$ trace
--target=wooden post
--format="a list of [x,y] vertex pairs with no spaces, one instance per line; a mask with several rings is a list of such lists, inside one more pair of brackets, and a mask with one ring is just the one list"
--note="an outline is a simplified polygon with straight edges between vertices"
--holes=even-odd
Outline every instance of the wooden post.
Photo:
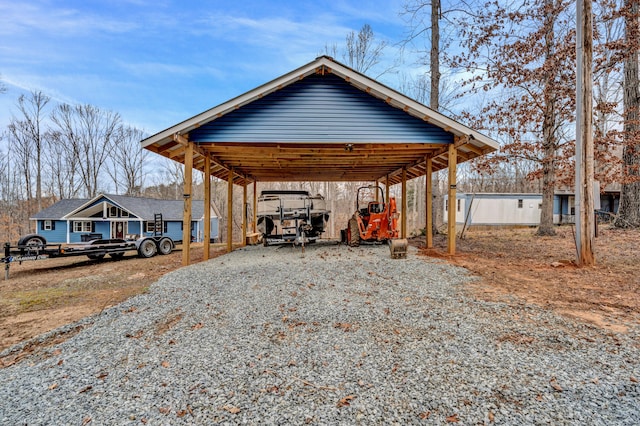
[[432,176],[433,168],[432,164],[432,160],[430,157],[426,157],[426,173],[425,177],[426,193],[425,197],[426,211],[426,223],[425,227],[426,241],[426,248],[433,248],[433,210],[432,212],[433,204],[433,192],[432,183],[433,185]]
[[208,154],[205,156],[204,173],[204,229],[203,252],[203,259],[207,261],[210,257],[211,225],[211,172],[210,174],[211,160]]
[[248,205],[247,200],[247,185],[245,180],[245,184],[243,186],[243,200],[242,204],[243,208],[242,215],[242,246],[246,246],[247,228],[247,209]]
[[577,46],[577,78],[576,111],[575,197],[576,209],[575,221],[576,229],[577,265],[582,266],[591,266],[595,264],[595,258],[593,248],[593,241],[595,232],[594,221],[594,148],[592,126],[592,51],[593,47],[592,22],[592,0],[577,0],[577,19],[576,28]]
[[182,251],[182,265],[186,266],[190,264],[190,254],[192,205],[192,182],[193,164],[194,142],[188,142],[185,148],[184,171],[184,180],[183,201],[184,199],[183,222]]
[[385,197],[387,204],[389,201],[390,193],[390,189],[389,178],[388,174],[386,175],[385,186]]
[[406,179],[406,168],[403,167],[402,170],[402,200],[401,223],[401,238],[406,238],[407,225],[406,224],[407,220],[407,216],[406,212],[407,208]]
[[456,192],[457,154],[457,149],[454,143],[451,143],[448,148],[448,182],[449,186],[448,193],[448,233],[447,237],[448,243],[448,253],[454,255],[456,251]]
[[230,253],[233,249],[233,192],[233,168],[229,168],[228,179],[227,214],[227,252]]
[[254,180],[253,185],[253,210],[252,208],[253,214],[253,227],[252,231],[253,233],[257,233],[257,197],[258,199],[257,192],[257,181]]

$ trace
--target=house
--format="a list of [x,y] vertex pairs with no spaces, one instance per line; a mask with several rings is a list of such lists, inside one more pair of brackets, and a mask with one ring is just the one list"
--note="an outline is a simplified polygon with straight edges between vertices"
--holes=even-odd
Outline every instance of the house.
[[[184,202],[180,200],[165,200],[106,194],[100,194],[90,199],[64,199],[37,213],[30,220],[35,221],[37,233],[51,243],[74,243],[84,241],[91,237],[96,237],[105,239],[146,236],[154,235],[155,215],[161,213],[163,220],[162,235],[170,237],[175,241],[181,241],[183,237],[183,214]],[[193,200],[192,206],[191,241],[201,241],[204,230],[204,201]],[[219,220],[220,215],[216,207],[211,205],[211,240],[218,238]]]
[[[475,226],[539,226],[542,204],[542,195],[535,193],[457,193],[455,206],[456,212],[456,223],[461,225],[466,223],[466,227]],[[574,223],[575,217],[575,197],[572,192],[560,191],[554,195],[553,210],[553,218],[554,224],[561,224]],[[619,200],[619,192],[613,191],[606,191],[601,193],[596,202],[596,212],[600,221],[609,220],[617,211]],[[444,215],[446,221],[449,202],[445,196]]]

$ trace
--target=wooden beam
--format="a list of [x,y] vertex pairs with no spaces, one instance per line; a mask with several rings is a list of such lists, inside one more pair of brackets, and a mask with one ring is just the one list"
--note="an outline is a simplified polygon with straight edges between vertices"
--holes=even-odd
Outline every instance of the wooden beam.
[[426,205],[426,225],[425,229],[426,241],[426,248],[433,248],[433,189],[432,187],[433,183],[433,179],[432,175],[433,171],[432,162],[431,158],[427,157],[426,160],[426,174],[425,176],[426,180],[425,184],[426,188],[426,193],[425,197]]
[[457,190],[456,185],[457,163],[457,150],[454,144],[450,144],[448,152],[448,182],[449,186],[448,193],[448,233],[447,237],[448,243],[448,252],[450,255],[454,255],[456,251],[456,210],[457,202],[456,198]]
[[407,232],[407,200],[406,170],[404,167],[402,170],[402,200],[401,223],[401,238],[406,238]]
[[188,142],[185,150],[184,173],[184,184],[183,197],[184,201],[183,222],[182,255],[182,265],[186,266],[190,264],[190,251],[191,233],[192,199],[192,183],[193,161],[193,143]]
[[228,170],[228,180],[227,209],[227,253],[230,253],[233,249],[233,185],[233,169]]
[[207,261],[210,257],[211,225],[211,176],[210,171],[211,161],[209,156],[205,156],[204,173],[204,230],[203,253],[203,259]]

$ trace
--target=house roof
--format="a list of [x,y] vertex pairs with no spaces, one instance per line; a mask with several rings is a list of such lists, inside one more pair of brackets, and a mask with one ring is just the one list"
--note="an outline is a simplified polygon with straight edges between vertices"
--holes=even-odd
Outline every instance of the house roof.
[[[81,212],[102,201],[110,202],[142,220],[154,220],[154,214],[159,213],[163,215],[163,220],[178,221],[183,221],[183,216],[184,202],[181,200],[167,200],[107,194],[100,194],[91,199],[63,199],[33,216],[31,220],[64,220],[76,216]],[[195,199],[192,203],[192,217],[196,220],[204,217],[204,201]],[[214,206],[214,217],[218,217],[219,214]]]
[[204,170],[205,156],[211,157],[211,175],[227,180],[232,169],[234,183],[245,184],[254,181],[387,181],[392,184],[400,182],[403,168],[410,179],[426,173],[424,164],[427,157],[432,158],[434,171],[448,167],[448,145],[455,144],[458,149],[458,162],[463,162],[499,149],[496,141],[326,56],[321,57],[270,82],[160,132],[142,141],[143,147],[183,164],[188,141],[195,142],[194,168]]

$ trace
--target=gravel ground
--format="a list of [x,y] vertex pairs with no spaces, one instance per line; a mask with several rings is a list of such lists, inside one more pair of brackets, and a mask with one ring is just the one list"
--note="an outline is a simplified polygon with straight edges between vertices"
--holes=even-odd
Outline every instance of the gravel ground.
[[251,247],[165,275],[146,293],[83,321],[87,328],[41,355],[0,370],[0,424],[14,425],[149,424],[447,424],[636,424],[640,418],[640,330],[636,325],[629,334],[615,334],[563,318],[546,309],[518,302],[499,303],[474,300],[465,290],[465,283],[473,279],[466,270],[410,252],[407,260],[391,260],[386,246],[349,247],[321,243],[307,247],[304,256],[298,247]]

